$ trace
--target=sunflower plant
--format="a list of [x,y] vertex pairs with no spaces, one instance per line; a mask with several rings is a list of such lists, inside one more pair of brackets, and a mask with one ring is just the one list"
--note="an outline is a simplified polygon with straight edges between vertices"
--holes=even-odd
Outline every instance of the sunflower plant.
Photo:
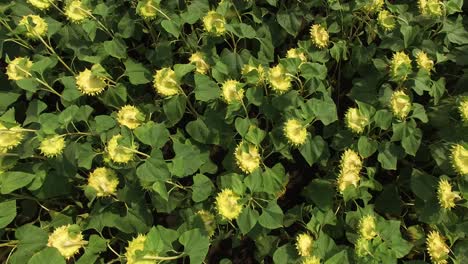
[[17,0],[0,2],[0,216],[0,261],[10,264],[64,263],[120,263],[139,264],[162,263],[276,263],[280,264],[387,263],[468,263],[468,62],[468,7],[463,0],[306,0],[302,1],[256,0],[202,0],[180,1],[150,0]]

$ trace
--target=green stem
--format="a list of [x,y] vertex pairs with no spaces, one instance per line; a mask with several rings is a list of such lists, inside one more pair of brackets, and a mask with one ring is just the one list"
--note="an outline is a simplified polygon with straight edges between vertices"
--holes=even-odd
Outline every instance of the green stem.
[[142,257],[141,259],[146,260],[161,260],[159,261],[173,260],[178,259],[185,256],[185,253],[181,253],[180,255],[168,257],[155,256],[147,255]]
[[[34,32],[36,36],[37,36],[40,41],[44,44],[51,54],[55,55],[57,58],[61,63],[68,71],[74,75],[75,75],[75,73],[62,59],[51,46],[51,45],[46,42],[40,35],[35,32]],[[34,29],[32,30],[34,31]]]

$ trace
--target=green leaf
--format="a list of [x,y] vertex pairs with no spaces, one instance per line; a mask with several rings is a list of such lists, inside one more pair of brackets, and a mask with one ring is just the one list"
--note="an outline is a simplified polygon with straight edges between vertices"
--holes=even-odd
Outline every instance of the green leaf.
[[325,79],[327,75],[327,70],[326,66],[323,65],[318,63],[313,63],[307,62],[300,65],[301,74],[304,78],[308,80],[314,78],[321,80],[325,80]]
[[176,38],[178,38],[180,34],[180,26],[173,21],[171,20],[163,20],[161,23],[161,25],[164,29],[165,30]]
[[225,29],[229,31],[240,38],[247,38],[251,39],[256,37],[256,33],[254,28],[251,26],[247,24],[243,23],[238,23],[234,24],[227,24]]
[[334,194],[335,186],[327,180],[315,179],[304,189],[304,196],[311,199],[320,209],[325,210],[331,209],[333,205]]
[[115,127],[116,123],[115,119],[109,116],[105,115],[100,115],[95,117],[96,127],[96,132],[101,133]]
[[9,200],[11,201],[1,202],[0,205],[0,228],[4,228],[9,224],[15,219],[17,213],[16,210],[16,200]]
[[323,139],[321,136],[315,136],[313,139],[309,134],[308,137],[304,145],[302,145],[299,149],[300,152],[310,166],[311,166],[320,159],[321,156],[327,145],[327,144]]
[[141,142],[154,148],[160,148],[164,146],[168,140],[170,135],[169,131],[166,128],[163,124],[157,123],[152,122],[154,121],[150,121],[140,126],[134,130],[135,135]]
[[201,143],[208,144],[219,144],[220,142],[220,137],[209,129],[203,120],[199,118],[197,120],[189,122],[186,126],[187,133],[195,140]]
[[214,188],[214,186],[212,182],[209,178],[202,174],[198,174],[194,176],[193,175],[193,180],[194,184],[192,186],[192,200],[195,202],[201,202],[207,199],[211,194]]
[[397,152],[395,146],[389,142],[385,142],[380,145],[379,149],[378,160],[384,169],[389,170],[396,170],[397,166]]
[[39,100],[33,100],[29,105],[27,110],[26,113],[26,118],[24,122],[23,123],[24,125],[29,124],[35,122],[39,121],[38,120],[39,115],[47,108],[47,104]]
[[118,38],[114,38],[113,40],[103,42],[104,50],[111,56],[119,59],[123,59],[127,57],[127,48],[124,41]]
[[334,264],[349,263],[347,251],[345,250],[343,250],[335,254],[324,262],[324,264]]
[[369,138],[365,136],[361,136],[359,139],[358,144],[358,149],[359,153],[363,158],[367,158],[369,157],[376,151],[378,147],[378,143],[374,140],[370,139]]
[[392,113],[387,110],[381,109],[383,110],[378,110],[375,114],[373,118],[375,122],[376,126],[377,126],[380,128],[385,130],[389,128],[390,127],[393,116]]
[[258,126],[251,125],[245,135],[245,139],[256,145],[260,145],[261,141],[262,142],[266,135],[266,132],[263,130],[257,127]]
[[19,93],[12,92],[0,91],[0,111],[5,111],[9,105],[10,106],[13,103],[19,98],[21,94]]
[[327,126],[337,120],[338,120],[337,111],[336,106],[334,102],[330,97],[326,96],[325,95],[324,100],[319,100],[314,98],[308,101],[307,104],[311,104],[312,106],[312,110],[318,119],[322,121],[323,124]]
[[413,169],[411,175],[411,179],[410,184],[412,192],[419,198],[425,201],[428,201],[435,197],[438,180],[437,178],[431,175],[425,173],[417,169]]
[[123,84],[119,83],[114,87],[112,87],[106,90],[101,97],[102,100],[105,105],[117,108],[126,104],[127,98],[127,90],[126,88]]
[[188,176],[195,173],[200,167],[204,162],[200,154],[200,150],[196,146],[188,144],[189,143],[183,144],[178,142],[174,142],[175,157],[172,161],[172,168],[171,172],[178,177],[183,177]]
[[196,99],[201,101],[206,102],[219,98],[220,96],[221,91],[217,84],[209,77],[208,76],[197,73],[195,75],[195,97]]
[[168,120],[167,121],[168,125],[170,126],[174,125],[178,123],[182,117],[184,115],[187,101],[186,97],[182,95],[177,95],[172,97],[164,102],[163,107],[164,112],[166,115]]
[[46,247],[48,240],[48,233],[40,228],[35,226],[31,224],[27,224],[17,228],[15,232],[15,236],[18,241],[17,248],[13,254],[10,259],[10,264],[23,264],[28,262],[35,253]]
[[299,15],[293,10],[280,9],[278,13],[276,14],[276,18],[281,27],[286,30],[286,32],[295,37],[298,33],[300,29],[302,22],[302,15]]
[[179,240],[182,245],[184,245],[184,252],[188,254],[190,259],[190,263],[197,264],[201,264],[204,260],[206,255],[207,255],[210,244],[210,241],[208,237],[202,235],[202,232],[198,229],[195,229],[184,232],[179,238]]
[[39,83],[33,78],[27,78],[23,79],[16,81],[16,84],[22,89],[31,92],[36,92],[39,88]]
[[237,223],[239,227],[241,232],[245,235],[246,234],[254,227],[257,222],[259,217],[259,212],[258,214],[257,210],[253,209],[250,207],[245,207],[237,219]]
[[174,249],[173,248],[172,244],[178,237],[178,232],[174,230],[166,228],[160,225],[151,228],[147,235],[147,239],[145,242],[145,249],[151,252],[166,252]]
[[12,192],[18,189],[26,186],[30,183],[31,183],[35,176],[34,174],[24,173],[26,172],[12,171],[8,171],[10,172],[5,172],[2,174],[0,192],[3,194],[7,194]]
[[28,264],[48,264],[52,263],[57,264],[65,264],[66,262],[64,258],[60,253],[55,247],[48,247],[33,255],[29,261],[28,260]]
[[170,179],[170,174],[166,164],[161,157],[153,156],[147,159],[146,159],[144,163],[137,168],[136,173],[137,177],[144,183],[152,184],[157,181],[165,181]]
[[296,263],[295,261],[297,253],[297,251],[292,245],[288,243],[276,249],[275,253],[273,255],[273,260],[275,264],[283,264]]
[[125,73],[129,78],[130,83],[135,85],[144,84],[151,82],[151,74],[149,70],[142,64],[135,61],[131,59],[127,59],[124,63],[125,67]]
[[259,224],[264,227],[270,229],[280,228],[283,227],[283,217],[284,217],[282,209],[277,205],[276,201],[272,201],[266,206],[268,207],[263,208],[262,213],[258,219]]
[[174,71],[178,79],[182,79],[184,76],[193,71],[196,67],[195,65],[191,64],[178,64],[174,65]]

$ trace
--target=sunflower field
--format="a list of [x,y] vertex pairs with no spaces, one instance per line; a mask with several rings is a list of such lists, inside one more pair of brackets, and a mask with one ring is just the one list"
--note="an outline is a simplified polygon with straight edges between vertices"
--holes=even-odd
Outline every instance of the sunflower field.
[[468,15],[468,5],[462,0],[63,0],[1,0],[0,11],[0,262],[8,264],[178,263],[233,264],[343,264],[350,263],[377,264],[468,264]]

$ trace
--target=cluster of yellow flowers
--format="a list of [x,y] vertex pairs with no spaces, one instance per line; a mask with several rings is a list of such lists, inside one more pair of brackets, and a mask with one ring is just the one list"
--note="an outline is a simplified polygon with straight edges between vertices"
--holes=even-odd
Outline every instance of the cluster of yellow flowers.
[[116,194],[117,187],[119,183],[119,180],[116,173],[111,169],[104,167],[99,167],[94,170],[88,177],[88,187],[91,187],[96,193],[96,197],[102,197],[111,196]]
[[108,85],[104,77],[94,72],[102,66],[95,64],[90,69],[86,69],[81,72],[75,77],[78,90],[82,93],[86,95],[90,95],[92,96],[97,95],[103,92]]
[[218,212],[224,219],[231,220],[236,219],[240,214],[242,210],[242,206],[243,205],[239,204],[240,196],[230,189],[224,189],[217,195],[215,205],[216,203],[216,208]]
[[468,97],[467,99],[466,97],[462,99],[458,107],[458,108],[462,121],[467,122],[468,122]]
[[383,8],[384,2],[384,0],[368,0],[366,4],[363,6],[363,10],[366,12],[371,13],[375,13],[379,11]]
[[65,142],[64,135],[54,135],[46,138],[41,141],[39,148],[42,154],[47,157],[51,158],[60,155],[65,147]]
[[246,173],[251,173],[256,169],[260,167],[261,157],[258,150],[258,147],[252,144],[245,141],[241,141],[236,148],[234,152],[234,157],[235,155],[236,162],[240,169]]
[[109,141],[107,145],[107,153],[110,159],[115,162],[118,163],[127,163],[132,160],[133,160],[137,147],[138,146],[134,143],[129,146],[126,146],[120,143],[120,141],[123,137],[122,135],[118,134],[112,137]]
[[215,11],[209,11],[205,17],[203,17],[203,24],[206,31],[207,32],[217,36],[219,36],[223,35],[226,31],[225,24],[226,26],[226,21],[224,17],[220,14]]
[[362,257],[367,255],[371,253],[370,252],[369,245],[371,240],[378,235],[377,231],[376,230],[376,220],[375,216],[371,215],[365,215],[360,219],[358,229],[359,237],[356,242],[355,246],[355,250],[358,256]]
[[30,71],[33,65],[33,62],[27,57],[18,57],[13,60],[9,62],[7,67],[6,69],[6,73],[9,79],[14,81],[21,80],[27,78],[29,78],[31,75]]
[[[72,0],[67,2],[63,11],[62,11],[65,15],[71,22],[78,23],[82,21],[91,15],[90,11],[81,0]],[[41,10],[47,10],[52,5],[58,8],[55,4],[55,0],[27,0],[31,5]],[[44,26],[40,26],[39,28],[35,30],[37,33],[41,32],[41,27],[43,30]],[[39,22],[39,24],[33,19],[34,24],[36,24],[36,27],[43,22]],[[47,29],[47,25],[44,20],[45,26],[45,32]],[[39,18],[43,20],[40,16]],[[36,17],[37,22],[38,21]],[[28,15],[31,16],[33,15]]]
[[428,252],[431,258],[431,260],[433,264],[447,264],[448,255],[450,251],[449,247],[447,245],[444,240],[444,237],[437,231],[430,231],[430,232],[426,239],[427,249]]
[[36,39],[44,36],[47,34],[48,26],[47,22],[44,19],[37,15],[27,15],[22,17],[18,24],[20,26],[24,26],[27,32],[26,31],[26,36],[32,39]]
[[361,158],[358,153],[348,148],[342,155],[341,159],[340,168],[340,172],[337,180],[339,193],[343,193],[349,186],[359,187],[358,186],[360,179],[360,172],[362,168],[362,162]]
[[242,69],[242,75],[244,75],[244,76],[252,72],[256,72],[258,76],[258,79],[257,84],[259,85],[264,83],[266,76],[264,67],[260,64],[256,66],[253,66],[249,64],[245,64]]
[[201,210],[196,213],[199,216],[203,222],[205,230],[210,237],[214,235],[216,227],[215,216],[211,213],[209,211]]
[[445,209],[450,209],[456,206],[455,201],[459,200],[461,198],[458,192],[456,192],[452,191],[452,187],[450,183],[445,179],[440,179],[438,185],[437,194],[440,206]]
[[377,19],[377,21],[380,27],[382,27],[385,31],[389,31],[394,29],[396,25],[395,17],[387,10],[383,10],[379,12]]
[[468,173],[468,148],[463,145],[459,144],[455,144],[452,148],[451,155],[451,159],[454,170],[461,175],[467,175]]
[[292,48],[287,51],[286,58],[295,58],[299,59],[303,62],[307,62],[307,58],[304,52],[300,51],[299,50],[295,48]]
[[403,120],[405,119],[411,110],[412,106],[411,99],[404,91],[400,90],[398,91],[394,91],[393,93],[390,101],[391,109],[394,115],[395,116],[400,119]]
[[145,243],[148,236],[140,234],[139,235],[129,242],[128,246],[126,247],[126,251],[125,255],[127,262],[125,263],[130,264],[152,264],[156,263],[156,261],[152,259],[146,259],[144,258],[146,255],[142,257],[137,254],[138,251],[144,251],[145,247]]
[[23,139],[24,135],[21,127],[19,126],[15,126],[8,128],[0,121],[0,151],[5,152],[3,151],[9,150],[19,145]]
[[390,72],[391,77],[397,81],[402,81],[406,80],[408,76],[412,69],[411,62],[411,60],[408,55],[403,52],[396,52],[393,56],[393,57],[390,64]]
[[286,92],[290,89],[292,85],[291,80],[292,82],[291,76],[289,76],[284,67],[280,64],[279,64],[269,70],[268,74],[268,78],[271,88],[279,94],[285,93]]
[[327,31],[323,26],[316,24],[315,24],[311,26],[310,31],[311,39],[313,43],[318,48],[324,48],[328,46],[329,44],[329,35]]
[[119,124],[127,127],[130,129],[134,129],[140,126],[144,120],[145,118],[143,114],[134,106],[128,105],[124,105],[126,106],[121,107],[117,114],[117,120]]

